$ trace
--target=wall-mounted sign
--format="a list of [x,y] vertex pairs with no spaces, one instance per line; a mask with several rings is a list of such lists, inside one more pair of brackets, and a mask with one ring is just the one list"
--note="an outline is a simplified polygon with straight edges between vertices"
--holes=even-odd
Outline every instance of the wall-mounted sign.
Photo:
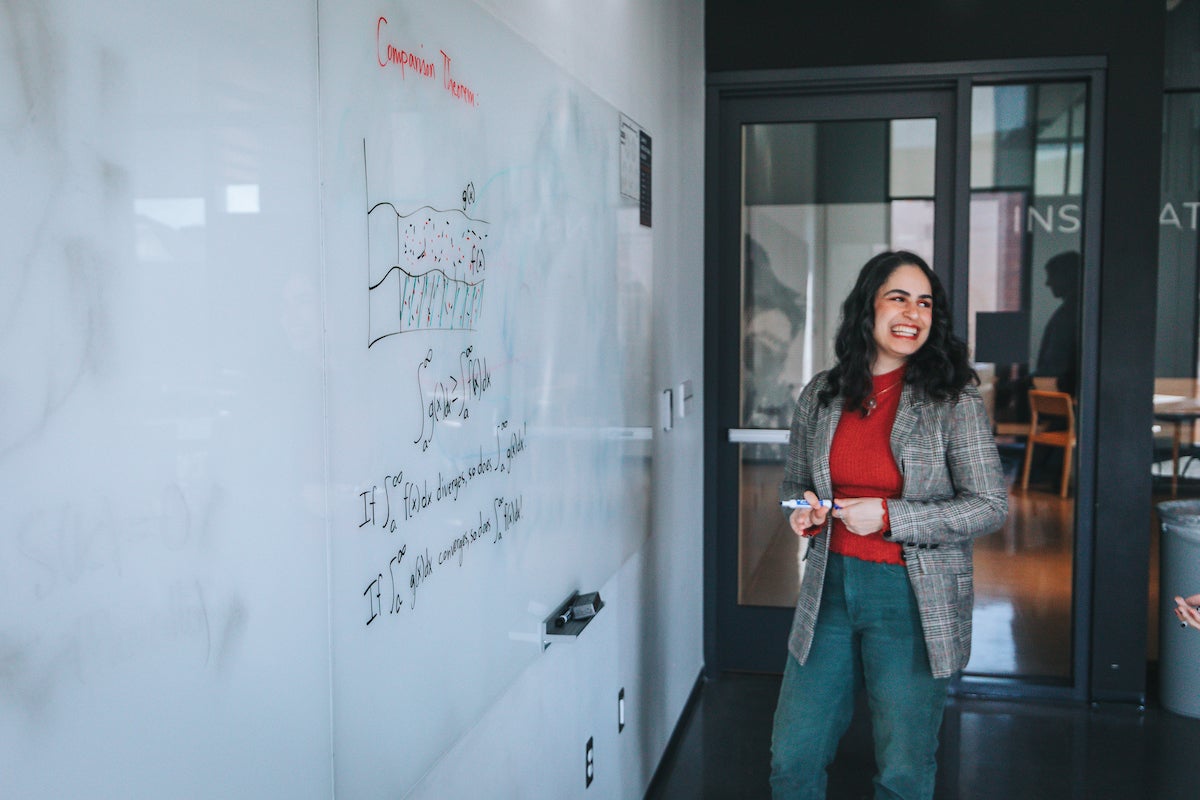
[[620,152],[619,157],[620,179],[620,193],[623,198],[637,203],[640,210],[639,220],[642,226],[651,227],[651,137],[634,121],[622,114],[620,118]]

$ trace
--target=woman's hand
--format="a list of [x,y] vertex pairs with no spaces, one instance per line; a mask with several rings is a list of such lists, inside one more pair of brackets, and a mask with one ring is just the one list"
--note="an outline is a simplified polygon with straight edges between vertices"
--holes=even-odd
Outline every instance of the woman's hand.
[[1175,597],[1176,606],[1174,610],[1177,617],[1183,625],[1200,630],[1200,598],[1200,594],[1195,594],[1185,598],[1180,596]]
[[833,511],[834,517],[841,520],[847,529],[857,535],[864,536],[878,532],[883,528],[884,512],[884,502],[882,498],[859,498],[839,499],[835,498],[834,502],[836,507]]
[[820,505],[820,501],[813,491],[805,491],[804,498],[810,505],[809,509],[798,508],[793,510],[789,518],[789,522],[792,529],[797,535],[809,535],[811,528],[823,526],[829,513],[829,509]]

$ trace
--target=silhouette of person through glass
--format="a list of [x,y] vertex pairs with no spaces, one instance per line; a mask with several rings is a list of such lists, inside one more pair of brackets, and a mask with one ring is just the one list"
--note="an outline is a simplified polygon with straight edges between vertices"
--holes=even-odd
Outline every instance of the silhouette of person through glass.
[[1045,265],[1047,285],[1054,296],[1062,301],[1047,321],[1040,344],[1034,374],[1038,377],[1051,377],[1055,379],[1058,391],[1074,394],[1077,387],[1077,360],[1079,277],[1082,257],[1075,251],[1068,251],[1050,258]]
[[799,375],[791,374],[789,360],[803,327],[804,313],[798,301],[799,294],[781,281],[772,267],[769,254],[757,240],[747,235],[745,242],[748,303],[743,311],[746,321],[743,342],[744,393],[743,422],[747,427],[788,428],[799,385]]

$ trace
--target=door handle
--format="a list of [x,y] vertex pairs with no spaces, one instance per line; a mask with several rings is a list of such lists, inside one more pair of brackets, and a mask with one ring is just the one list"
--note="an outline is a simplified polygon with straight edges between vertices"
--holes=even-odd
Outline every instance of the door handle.
[[756,429],[730,428],[728,432],[728,442],[739,444],[787,444],[790,439],[790,429]]

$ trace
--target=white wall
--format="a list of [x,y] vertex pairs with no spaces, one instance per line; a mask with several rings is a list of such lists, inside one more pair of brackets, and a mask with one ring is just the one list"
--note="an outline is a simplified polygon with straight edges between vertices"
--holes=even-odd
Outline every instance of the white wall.
[[[672,430],[655,432],[651,536],[600,591],[607,607],[577,641],[554,644],[421,782],[413,798],[629,798],[642,797],[702,667],[703,637],[702,398],[703,332],[703,4],[697,0],[568,4],[553,0],[480,0],[481,4],[607,101],[637,122],[653,139],[653,381],[657,392],[691,379],[695,394],[684,419],[676,419]],[[585,789],[583,752],[589,736],[595,743],[595,781]],[[625,688],[626,727],[617,733],[617,695]]]

